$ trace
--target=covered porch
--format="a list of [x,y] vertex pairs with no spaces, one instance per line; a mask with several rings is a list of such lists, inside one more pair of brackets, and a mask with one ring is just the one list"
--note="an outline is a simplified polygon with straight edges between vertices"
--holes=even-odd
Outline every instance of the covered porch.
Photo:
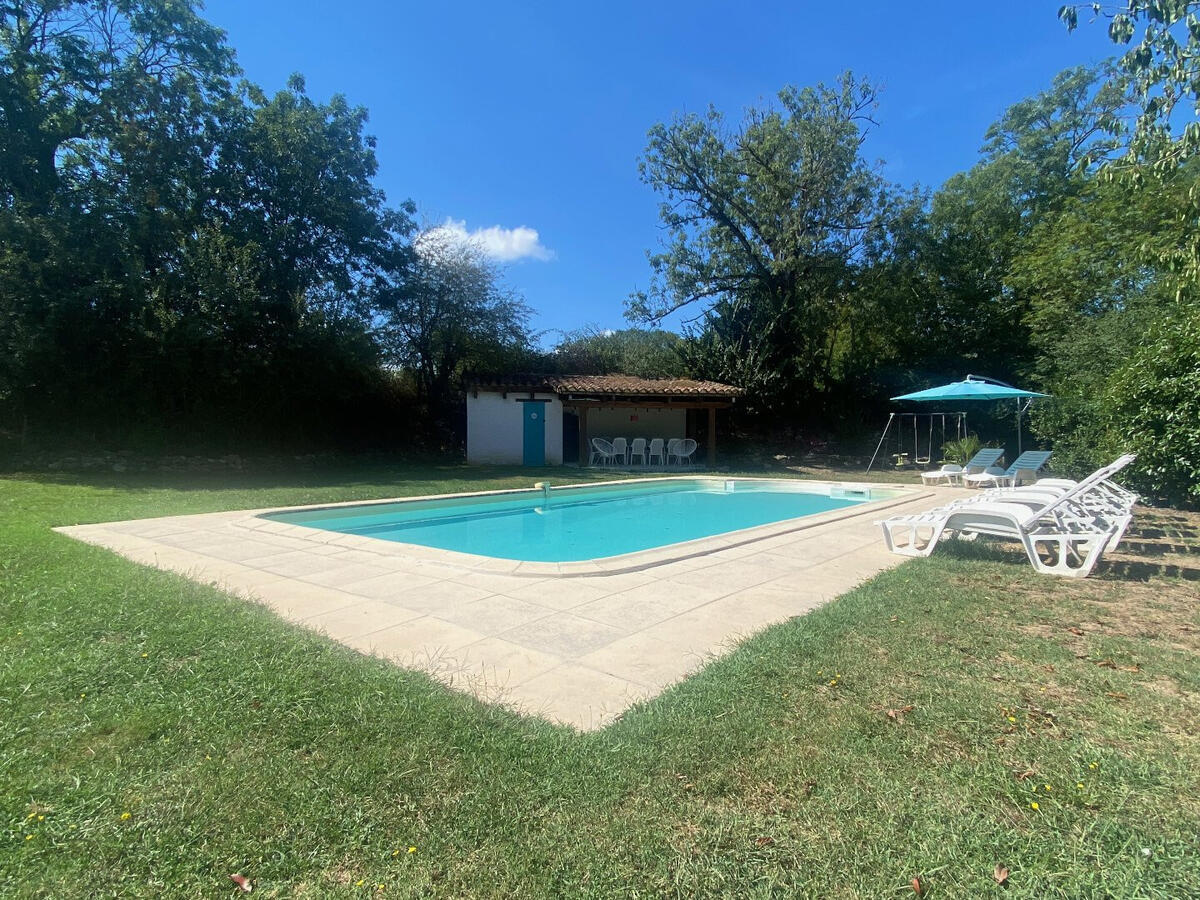
[[[469,379],[466,386],[468,463],[536,466],[572,464],[588,467],[596,438],[625,445],[628,449],[652,444],[664,452],[659,461],[666,467],[666,448],[671,441],[685,442],[694,451],[690,461],[712,468],[717,464],[717,411],[730,407],[742,389],[715,382],[686,379],[648,379],[625,375],[565,375],[524,373]],[[649,468],[648,453],[641,468]]]
[[[614,375],[610,376],[561,376],[556,387],[564,410],[564,460],[576,459],[581,467],[589,466],[595,437],[610,442],[623,438],[630,449],[640,439],[648,443],[658,439],[666,443],[673,440],[694,440],[698,446],[694,459],[711,469],[717,465],[717,416],[719,410],[729,408],[742,390],[733,386],[712,382],[683,379],[659,380]],[[632,458],[627,459],[625,468],[656,469],[642,456],[642,465],[634,467]],[[660,461],[662,469],[671,468],[664,457]],[[566,434],[573,427],[575,435]]]

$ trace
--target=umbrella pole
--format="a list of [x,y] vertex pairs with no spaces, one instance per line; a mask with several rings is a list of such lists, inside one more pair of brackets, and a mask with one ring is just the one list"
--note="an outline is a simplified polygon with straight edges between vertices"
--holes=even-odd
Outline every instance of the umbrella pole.
[[1017,422],[1018,456],[1022,453],[1022,438],[1021,415],[1022,417],[1021,401],[1019,397],[1016,402],[1017,412]]

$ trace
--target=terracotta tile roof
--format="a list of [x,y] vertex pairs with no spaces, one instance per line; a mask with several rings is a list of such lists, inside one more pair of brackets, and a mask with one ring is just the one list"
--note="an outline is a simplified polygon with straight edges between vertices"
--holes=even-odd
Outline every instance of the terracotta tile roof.
[[468,390],[546,391],[561,394],[586,395],[658,396],[732,397],[743,394],[741,388],[716,382],[685,379],[648,379],[626,375],[551,375],[523,373],[512,375],[468,380]]
[[715,382],[686,379],[648,379],[624,375],[564,375],[548,377],[556,392],[576,394],[638,394],[704,396],[735,396],[741,394],[741,388]]

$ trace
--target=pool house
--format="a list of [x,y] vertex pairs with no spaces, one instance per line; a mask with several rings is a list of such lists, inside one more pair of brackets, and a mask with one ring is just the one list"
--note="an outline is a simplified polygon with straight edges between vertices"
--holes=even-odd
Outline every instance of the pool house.
[[[467,458],[469,463],[537,466],[570,464],[589,465],[596,439],[607,445],[624,438],[625,465],[637,461],[627,452],[640,440],[647,448],[657,440],[664,449],[669,442],[693,441],[698,448],[692,460],[716,466],[716,411],[730,407],[742,389],[717,382],[682,379],[647,379],[624,375],[552,375],[524,374],[469,380],[466,390],[467,422]],[[644,455],[639,462],[647,465],[651,460]]]

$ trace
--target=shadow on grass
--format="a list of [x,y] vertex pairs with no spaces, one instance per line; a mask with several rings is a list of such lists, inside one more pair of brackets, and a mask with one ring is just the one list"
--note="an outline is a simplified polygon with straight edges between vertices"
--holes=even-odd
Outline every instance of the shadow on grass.
[[1185,539],[1200,539],[1200,530],[1184,527],[1159,527],[1139,529],[1138,536],[1149,539],[1164,538]]
[[1121,546],[1125,551],[1136,555],[1147,556],[1161,556],[1169,554],[1182,555],[1198,554],[1200,547],[1190,542],[1180,543],[1171,543],[1159,541],[1136,540],[1124,540]]
[[[1188,581],[1200,581],[1200,568],[1170,563],[1155,562],[1149,559],[1110,559],[1101,559],[1091,577],[1104,581],[1147,582],[1157,579],[1182,579]],[[967,541],[951,539],[939,544],[935,552],[939,556],[967,562],[993,563],[1006,565],[1025,572],[1032,571],[1026,555],[1019,546],[981,540]]]
[[1172,578],[1190,581],[1200,581],[1200,568],[1135,560],[1118,560],[1102,563],[1103,568],[1099,569],[1097,576],[1103,580],[1148,582],[1153,579]]
[[[318,462],[279,460],[250,461],[245,468],[208,471],[136,471],[114,472],[108,470],[42,471],[0,471],[0,481],[22,481],[42,484],[118,490],[132,493],[165,490],[187,492],[376,486],[390,482],[403,485],[439,484],[439,490],[452,481],[464,490],[493,488],[497,479],[511,479],[532,484],[538,480],[561,484],[632,478],[689,474],[700,476],[714,474],[706,470],[664,472],[586,468],[573,465],[538,467],[469,465],[463,460],[385,460],[374,457],[342,457]],[[778,474],[794,479],[799,473],[795,470],[781,470],[777,473],[746,467],[735,473],[760,476]],[[823,477],[820,472],[803,473],[803,477]]]
[[389,482],[412,484],[454,481],[468,486],[507,478],[528,480],[532,484],[536,480],[580,481],[597,479],[596,470],[583,470],[573,467],[550,467],[542,469],[492,466],[468,466],[465,462],[417,463],[342,460],[324,465],[282,465],[251,469],[202,472],[112,472],[96,471],[74,472],[10,472],[0,474],[0,480],[26,481],[44,484],[118,490],[131,492],[164,490],[183,491],[229,491],[303,487],[310,488],[383,484]]
[[[1134,527],[1115,553],[1106,554],[1100,561],[1091,577],[1102,581],[1143,583],[1158,579],[1181,579],[1187,581],[1200,581],[1200,546],[1189,538],[1190,528],[1164,530],[1153,525],[1138,527]],[[942,541],[935,550],[936,555],[967,561],[1006,564],[1029,570],[1029,562],[1019,544],[982,538],[974,540],[951,539]],[[1164,560],[1166,556],[1191,557],[1197,565]],[[1168,540],[1155,540],[1164,537]]]
[[1023,551],[1015,544],[1006,544],[985,539],[968,540],[956,539],[940,541],[934,552],[938,555],[965,561],[1029,565]]

